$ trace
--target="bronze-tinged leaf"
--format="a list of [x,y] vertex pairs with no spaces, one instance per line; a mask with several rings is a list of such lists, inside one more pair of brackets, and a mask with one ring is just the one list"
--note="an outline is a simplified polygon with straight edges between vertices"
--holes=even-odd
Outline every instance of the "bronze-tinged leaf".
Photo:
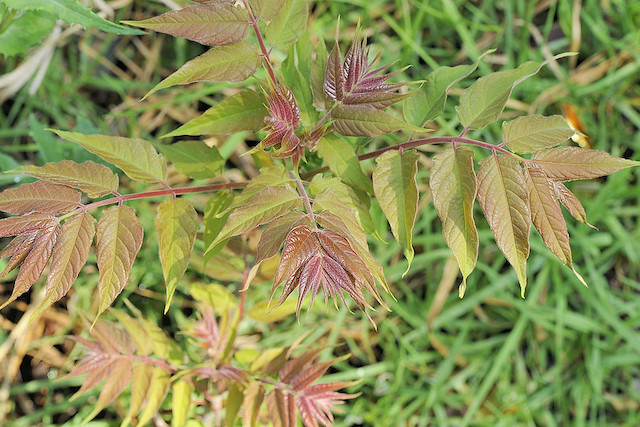
[[31,232],[17,236],[4,248],[0,252],[0,257],[12,257],[23,248],[23,243],[28,239],[35,237],[35,233]]
[[182,198],[172,200],[166,200],[159,205],[154,223],[154,227],[157,234],[160,260],[167,289],[165,311],[167,311],[178,283],[187,269],[199,226],[198,216],[191,202]]
[[50,257],[58,235],[60,231],[60,224],[54,219],[45,227],[41,229],[36,233],[35,238],[30,250],[24,260],[19,273],[15,280],[13,291],[10,297],[0,308],[1,309],[10,303],[14,301],[21,295],[30,289],[33,284],[39,279]]
[[345,136],[357,136],[374,137],[402,130],[409,130],[415,132],[428,132],[428,130],[411,125],[390,115],[387,113],[368,106],[356,105],[339,105],[332,111],[331,116],[333,120],[333,129],[338,133]]
[[141,408],[149,390],[153,373],[154,366],[143,363],[138,363],[133,370],[133,376],[131,390],[131,397],[129,401],[129,409],[126,417],[122,425],[128,425],[133,418],[137,415]]
[[296,417],[294,396],[279,389],[275,388],[266,396],[267,412],[275,427],[296,427]]
[[255,427],[257,425],[257,421],[261,406],[263,402],[265,394],[265,389],[259,382],[252,382],[245,392],[244,399],[244,408],[243,425],[251,427]]
[[563,184],[556,181],[552,181],[554,191],[556,196],[575,219],[586,224],[590,227],[596,229],[596,228],[587,221],[586,212],[579,199]]
[[18,217],[12,217],[0,219],[0,237],[12,236],[27,233],[35,232],[50,225],[53,221],[57,221],[53,215],[42,213],[31,213],[26,215]]
[[[267,225],[263,231],[257,246],[256,264],[277,254],[287,235],[294,225],[304,218],[306,217],[302,212],[296,211],[292,211],[274,220]],[[310,221],[307,225],[311,226]]]
[[37,234],[35,231],[31,233],[25,234],[16,237],[5,249],[10,249],[7,255],[11,257],[7,265],[0,274],[0,279],[5,277],[9,273],[22,264],[31,250]]
[[334,46],[329,55],[327,61],[324,85],[324,91],[328,98],[335,101],[339,101],[343,99],[344,83],[345,85],[342,64],[342,59],[337,37]]
[[304,225],[299,225],[288,232],[285,241],[285,245],[282,253],[281,260],[274,278],[273,291],[283,282],[287,280],[308,260],[318,251],[320,244],[316,236],[308,226]]
[[542,238],[545,244],[553,254],[557,256],[562,263],[572,268],[572,257],[567,227],[563,216],[551,182],[541,170],[534,167],[527,167],[525,170],[525,179],[529,195],[532,221]]
[[52,260],[47,279],[44,299],[34,315],[36,315],[67,294],[87,260],[95,232],[95,219],[85,212],[68,219],[62,227],[53,250]]
[[78,189],[84,192],[91,198],[97,198],[117,191],[119,183],[118,176],[112,172],[109,168],[103,165],[90,161],[79,164],[70,160],[64,160],[56,163],[48,163],[40,167],[31,165],[23,166],[13,170],[12,172],[26,174],[50,182],[67,186]]
[[207,249],[205,253],[216,246],[220,242],[228,238],[245,232],[251,230],[260,225],[268,222],[296,208],[302,208],[302,203],[297,192],[289,187],[267,187],[259,192],[244,205],[236,209],[230,214],[227,222],[216,238]]
[[459,288],[459,296],[463,297],[466,287],[466,279],[475,268],[478,254],[478,237],[473,215],[473,206],[476,196],[477,184],[473,164],[473,151],[466,147],[457,147],[444,151],[433,158],[430,174],[430,186],[434,205],[442,222],[442,230],[447,244],[452,251],[457,261],[464,280]]
[[23,215],[32,212],[38,212],[56,214],[63,212],[67,212],[76,208],[80,205],[81,193],[63,185],[54,184],[42,181],[21,185],[18,187],[8,189],[0,193],[0,210],[15,215]]
[[313,210],[323,213],[327,212],[335,215],[340,218],[341,222],[345,225],[348,232],[362,247],[367,247],[366,234],[355,213],[355,209],[346,202],[346,198],[341,198],[336,195],[333,187],[329,187],[318,194],[314,199]]
[[98,284],[99,304],[98,315],[105,311],[125,287],[135,258],[141,246],[143,238],[143,229],[137,217],[134,209],[126,206],[114,206],[103,211],[97,226],[96,238],[97,264],[100,275]]
[[611,174],[615,172],[626,168],[640,165],[640,162],[615,157],[605,152],[597,150],[586,149],[575,147],[559,147],[540,151],[533,154],[531,161],[534,165],[543,170],[546,175],[552,180],[557,181],[565,181],[583,179],[591,179]]
[[151,382],[147,393],[146,404],[138,419],[137,425],[142,426],[146,425],[158,411],[164,400],[170,384],[170,374],[164,368],[154,367]]
[[116,361],[111,368],[102,387],[101,391],[95,406],[91,413],[83,420],[83,424],[87,423],[100,413],[100,412],[121,394],[129,383],[132,376],[132,363],[130,360],[121,358]]
[[478,199],[492,230],[498,246],[515,270],[520,284],[522,298],[526,288],[526,263],[529,253],[529,236],[531,221],[528,194],[522,168],[517,160],[511,157],[494,155],[483,160],[477,173],[478,191]]
[[126,24],[168,34],[177,37],[183,37],[201,44],[211,46],[218,46],[231,44],[243,40],[247,36],[249,28],[249,17],[247,11],[230,2],[228,3],[213,3],[205,5],[196,5],[177,10],[173,10],[157,16],[141,21],[121,21]]

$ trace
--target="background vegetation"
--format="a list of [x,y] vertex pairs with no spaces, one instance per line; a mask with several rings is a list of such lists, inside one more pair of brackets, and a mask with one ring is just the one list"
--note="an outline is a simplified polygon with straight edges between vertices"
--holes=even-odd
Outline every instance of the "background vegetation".
[[[259,339],[266,345],[287,345],[306,333],[304,342],[326,345],[325,356],[350,354],[326,379],[333,381],[363,379],[352,391],[363,395],[348,403],[338,425],[640,425],[640,184],[636,170],[625,170],[605,179],[575,183],[572,189],[581,199],[597,232],[573,220],[568,221],[575,263],[590,287],[585,289],[533,234],[527,299],[520,299],[516,277],[494,243],[486,221],[478,221],[481,251],[476,272],[469,278],[465,299],[457,299],[457,267],[440,233],[440,221],[428,198],[428,167],[421,167],[421,210],[415,231],[416,258],[408,275],[401,279],[406,265],[399,246],[389,237],[386,244],[370,241],[392,284],[397,301],[387,300],[393,312],[376,312],[377,332],[361,314],[321,310],[273,324],[247,324],[247,349]],[[514,67],[527,60],[543,60],[560,51],[579,50],[579,56],[554,63],[518,87],[504,115],[511,118],[522,113],[561,113],[574,109],[593,148],[640,161],[640,3],[621,1],[468,1],[348,0],[311,2],[310,37],[332,39],[338,15],[344,39],[349,41],[359,19],[383,63],[412,64],[398,80],[420,80],[438,66],[473,62],[485,49],[498,48],[480,67],[480,73]],[[217,102],[216,93],[232,93],[232,84],[202,84],[165,90],[140,103],[139,99],[158,81],[204,49],[199,45],[154,33],[144,36],[123,36],[77,29],[66,31],[51,52],[51,63],[35,62],[47,72],[38,89],[29,91],[32,80],[15,94],[7,93],[7,79],[0,79],[0,168],[7,170],[22,164],[38,164],[65,159],[84,161],[89,155],[77,146],[60,143],[45,127],[155,139]],[[9,426],[75,424],[89,413],[97,392],[68,401],[82,380],[50,381],[65,374],[77,351],[64,336],[84,329],[78,312],[91,312],[98,272],[88,263],[70,295],[28,327],[25,313],[37,291],[0,313],[0,424]],[[154,239],[146,239],[126,291],[116,304],[122,305],[125,298],[169,332],[188,321],[194,302],[179,288],[169,314],[163,317],[164,285]],[[258,169],[239,155],[255,142],[238,135],[226,140],[212,139],[228,160],[229,177],[251,176]],[[186,2],[123,0],[108,2],[116,19],[140,20]],[[231,257],[229,265],[215,265],[202,274],[196,250],[187,280],[195,282],[231,282],[232,291],[241,274]],[[22,54],[0,57],[0,73],[5,75],[36,55],[35,47]],[[136,205],[147,235],[151,235],[156,200]],[[90,425],[116,425],[113,411],[126,411],[123,398]],[[448,134],[458,120],[452,110],[437,121],[438,133]],[[247,305],[267,299],[270,286],[252,286]],[[479,131],[478,139],[497,140],[500,130],[494,126]],[[10,295],[12,275],[0,282],[1,301]],[[384,216],[374,212],[374,220],[384,235]],[[0,183],[9,186],[18,178],[3,174]],[[187,178],[173,171],[170,180],[173,185]]]

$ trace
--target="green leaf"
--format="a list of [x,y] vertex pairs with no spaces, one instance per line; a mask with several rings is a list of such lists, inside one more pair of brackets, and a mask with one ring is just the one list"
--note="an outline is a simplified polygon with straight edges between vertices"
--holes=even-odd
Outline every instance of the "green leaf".
[[256,131],[264,127],[264,119],[267,114],[264,95],[251,90],[246,90],[226,98],[207,110],[200,116],[186,123],[177,129],[163,136],[168,137],[183,135],[198,135],[234,133],[241,131]]
[[225,415],[225,422],[227,426],[234,426],[236,421],[237,415],[241,407],[244,400],[244,392],[238,383],[232,382],[228,389],[227,397],[225,407],[226,412]]
[[409,269],[414,255],[412,244],[412,232],[416,218],[418,202],[418,190],[416,181],[418,154],[415,150],[400,152],[396,150],[391,150],[382,154],[376,159],[377,163],[373,173],[373,185],[376,197],[391,226],[392,233],[403,249],[408,262],[406,273]]
[[313,102],[315,107],[319,110],[325,110],[326,107],[327,97],[324,90],[324,85],[326,70],[327,69],[328,55],[324,39],[320,37],[318,45],[315,50],[315,58],[312,64],[311,73],[311,87],[313,95]]
[[285,0],[249,0],[249,4],[254,16],[258,17],[263,20],[268,21],[272,20],[278,13],[283,6]]
[[531,163],[543,170],[546,175],[552,180],[557,181],[565,181],[583,179],[590,179],[608,175],[623,169],[630,167],[639,166],[640,162],[612,156],[606,152],[576,147],[558,147],[539,151],[532,155]]
[[428,130],[411,125],[384,112],[370,107],[364,106],[340,105],[333,110],[331,114],[333,120],[333,128],[337,133],[347,136],[356,136],[375,137],[401,130],[405,130],[417,132],[428,132]]
[[288,55],[282,65],[281,70],[284,81],[293,93],[300,110],[302,121],[310,125],[316,121],[318,114],[314,106],[312,90],[309,84],[310,74],[310,70],[304,70],[309,72],[305,75],[303,71],[307,65],[305,61],[310,63],[310,52],[309,58],[305,58],[299,47],[310,40],[306,33],[296,44],[290,47]]
[[209,252],[213,248],[220,242],[228,238],[245,232],[253,229],[259,225],[266,223],[295,208],[302,208],[302,203],[297,192],[289,187],[267,187],[259,192],[249,201],[244,205],[238,208],[231,213],[226,223],[221,231],[214,241],[208,247],[205,253]]
[[165,397],[170,381],[170,375],[164,368],[154,367],[151,382],[147,395],[147,402],[143,410],[138,419],[137,426],[144,426],[149,422],[158,411]]
[[133,370],[133,377],[131,389],[131,396],[129,400],[129,409],[126,417],[122,424],[123,427],[128,426],[133,418],[137,415],[140,410],[150,388],[154,367],[145,363],[139,362]]
[[84,192],[91,198],[97,198],[117,191],[119,184],[118,176],[112,172],[109,168],[103,165],[90,161],[79,164],[70,160],[64,160],[57,163],[47,163],[40,167],[32,165],[21,166],[9,172],[27,174],[36,178],[58,184],[64,185],[78,189]]
[[145,33],[141,31],[125,27],[103,19],[89,9],[82,5],[76,0],[2,0],[6,5],[13,9],[20,10],[41,10],[52,14],[70,24],[79,24],[86,28],[94,28],[106,32],[124,35],[141,35]]
[[308,12],[307,5],[305,0],[284,0],[284,3],[267,27],[265,34],[272,46],[281,49],[286,49],[300,37],[306,28],[308,16]]
[[141,21],[121,21],[126,24],[189,39],[204,45],[213,46],[229,45],[240,41],[246,38],[249,28],[249,17],[246,10],[231,3],[221,3],[202,5],[196,5],[177,10],[172,10],[163,14]]
[[370,194],[374,193],[371,181],[363,172],[354,150],[350,144],[342,138],[332,134],[327,134],[320,139],[317,144],[317,149],[318,153],[329,165],[330,170],[342,179],[346,184]]
[[530,153],[538,150],[555,146],[563,142],[576,133],[563,117],[559,115],[545,117],[540,115],[530,115],[528,116],[520,117],[502,124],[502,137],[503,141],[501,145],[505,145],[514,152],[521,153]]
[[416,125],[421,126],[439,116],[444,110],[449,89],[476,70],[478,64],[482,57],[495,51],[495,49],[486,52],[480,56],[475,64],[471,65],[461,65],[453,67],[444,66],[437,69],[427,76],[420,90],[418,90],[404,102],[403,109],[408,122]]
[[96,248],[97,264],[100,275],[98,285],[99,303],[98,316],[108,308],[125,287],[136,256],[141,246],[144,232],[133,208],[126,206],[114,206],[104,210],[97,226],[96,237]]
[[276,322],[284,319],[290,316],[291,314],[296,313],[297,302],[294,300],[287,300],[277,307],[270,307],[267,301],[263,301],[255,304],[248,310],[247,315],[256,321],[270,323]]
[[280,163],[273,166],[267,167],[260,170],[260,174],[256,177],[252,178],[241,194],[235,197],[234,201],[229,209],[234,209],[239,206],[243,206],[259,192],[270,186],[282,186],[289,182],[290,179],[289,174],[285,168]]
[[463,126],[472,129],[479,129],[496,120],[500,116],[513,89],[516,85],[537,73],[548,61],[575,54],[568,53],[554,56],[541,64],[533,61],[526,62],[516,69],[492,73],[481,77],[473,84],[469,88],[465,89],[460,97],[459,104],[456,108],[459,119]]
[[473,167],[473,151],[466,147],[457,147],[444,151],[433,158],[430,174],[430,185],[434,205],[442,222],[442,230],[447,244],[452,251],[457,261],[464,280],[459,289],[459,296],[463,298],[466,287],[466,280],[475,267],[478,255],[478,235],[473,216],[473,206],[476,195],[477,184],[476,177]]
[[509,262],[515,269],[521,289],[521,295],[524,299],[527,280],[526,271],[526,263],[529,253],[529,234],[531,223],[531,217],[529,203],[529,198],[522,168],[517,160],[511,157],[494,155],[483,160],[477,173],[478,191],[478,199],[493,232],[497,244]]
[[173,144],[158,146],[166,156],[168,160],[172,162],[174,167],[181,173],[195,179],[210,179],[218,177],[222,172],[225,161],[219,153],[217,147],[210,147],[202,141],[197,140],[195,141],[180,141]]
[[187,421],[191,404],[191,396],[194,391],[194,387],[192,382],[185,380],[177,380],[172,387],[172,410],[171,427],[184,427]]
[[20,14],[14,18],[9,26],[4,32],[0,33],[0,55],[11,56],[25,51],[31,47],[40,43],[42,39],[50,33],[55,23],[55,17],[48,13],[41,11],[28,11]]
[[195,300],[207,307],[211,308],[215,312],[213,313],[223,314],[235,309],[238,306],[238,302],[234,294],[227,288],[219,284],[210,284],[192,283],[190,287],[190,294]]
[[167,312],[177,285],[188,267],[190,258],[199,224],[198,216],[190,201],[181,198],[173,200],[165,200],[158,207],[157,214],[154,221],[154,227],[157,233],[160,259],[167,290],[166,297],[165,313]]
[[[204,235],[203,239],[205,247],[209,248],[220,232],[227,221],[228,217],[231,212],[229,211],[219,217],[218,215],[225,211],[232,203],[234,196],[233,192],[220,191],[208,201],[204,213]],[[217,247],[210,250],[204,256],[205,265],[209,261],[211,257],[219,252],[225,244],[222,241]]]
[[256,47],[248,42],[242,41],[231,45],[215,47],[185,64],[181,68],[159,83],[144,96],[143,100],[159,90],[176,85],[183,85],[203,81],[244,81],[255,72],[261,61]]
[[167,177],[166,163],[162,155],[158,154],[154,148],[148,141],[138,138],[130,138],[101,135],[89,135],[52,129],[52,131],[62,138],[80,145],[89,151],[99,156],[106,161],[116,166],[132,179],[143,182],[149,182],[166,181]]

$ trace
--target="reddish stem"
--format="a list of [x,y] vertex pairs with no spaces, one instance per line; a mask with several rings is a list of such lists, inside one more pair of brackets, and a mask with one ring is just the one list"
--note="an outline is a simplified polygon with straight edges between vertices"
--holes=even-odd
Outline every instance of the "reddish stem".
[[152,359],[148,357],[142,356],[131,355],[127,355],[126,357],[133,360],[139,361],[146,364],[151,365],[162,368],[170,372],[175,374],[178,370],[164,361]]
[[250,22],[256,35],[260,48],[262,52],[264,62],[270,77],[270,78],[274,85],[277,85],[277,81],[270,59],[269,52],[266,47],[258,26],[258,19],[253,13],[247,0],[243,0],[243,3],[248,13],[250,18]]

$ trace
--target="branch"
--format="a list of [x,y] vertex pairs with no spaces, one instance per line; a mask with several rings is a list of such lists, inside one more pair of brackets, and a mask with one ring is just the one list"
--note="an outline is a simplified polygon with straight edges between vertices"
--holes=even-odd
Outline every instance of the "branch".
[[243,0],[243,4],[249,15],[251,24],[255,33],[262,52],[263,59],[271,80],[275,86],[277,84],[277,80],[270,60],[269,53],[265,45],[264,40],[260,32],[258,25],[258,19],[253,13],[247,0]]

